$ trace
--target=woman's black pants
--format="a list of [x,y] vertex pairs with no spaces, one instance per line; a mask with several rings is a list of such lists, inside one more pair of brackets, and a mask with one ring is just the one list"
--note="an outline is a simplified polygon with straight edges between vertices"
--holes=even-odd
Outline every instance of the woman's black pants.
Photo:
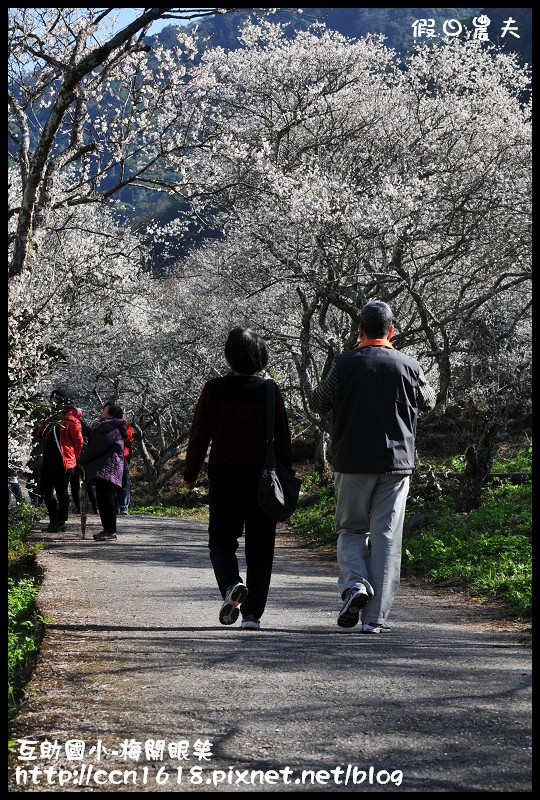
[[248,589],[248,595],[240,608],[242,616],[253,615],[260,620],[265,610],[271,580],[276,532],[276,523],[261,510],[257,501],[257,490],[261,469],[257,467],[220,466],[209,468],[209,543],[210,557],[219,589],[223,598],[230,586],[241,581],[237,552],[240,537],[244,534],[244,544],[246,568],[246,578],[244,582]]
[[92,483],[95,487],[97,504],[100,518],[104,531],[110,533],[116,533],[117,525],[116,496],[117,486],[109,481],[95,478]]

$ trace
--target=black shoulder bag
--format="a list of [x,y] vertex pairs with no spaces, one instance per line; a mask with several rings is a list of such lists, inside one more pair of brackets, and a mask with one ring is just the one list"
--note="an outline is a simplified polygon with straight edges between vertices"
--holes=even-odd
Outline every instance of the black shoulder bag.
[[261,472],[258,491],[258,502],[263,511],[276,522],[286,521],[296,509],[302,481],[296,476],[294,471],[276,462],[274,446],[275,404],[275,385],[272,379],[266,379],[267,435],[267,446],[264,466]]

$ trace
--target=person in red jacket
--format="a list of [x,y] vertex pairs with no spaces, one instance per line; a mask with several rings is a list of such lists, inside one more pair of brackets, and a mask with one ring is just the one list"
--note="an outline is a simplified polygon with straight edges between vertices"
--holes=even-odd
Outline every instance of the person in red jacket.
[[129,515],[130,493],[130,473],[129,464],[131,456],[133,433],[129,420],[127,423],[127,436],[124,442],[124,463],[122,481],[122,486],[118,488],[116,494],[117,512],[121,515]]
[[69,512],[69,495],[68,490],[70,478],[77,465],[77,459],[83,447],[83,439],[81,421],[66,392],[56,388],[50,395],[52,413],[50,418],[39,425],[34,438],[43,444],[43,463],[40,488],[49,516],[49,525],[43,530],[54,533],[65,531]]
[[[71,496],[75,510],[79,515],[81,510],[81,468],[77,467],[70,473],[69,486],[71,492]],[[87,443],[88,434],[91,429],[84,420],[82,409],[76,407],[74,411],[77,417],[81,420],[81,424],[83,439],[83,443]],[[94,513],[98,515],[98,510],[95,490],[95,486],[87,486],[87,493]]]

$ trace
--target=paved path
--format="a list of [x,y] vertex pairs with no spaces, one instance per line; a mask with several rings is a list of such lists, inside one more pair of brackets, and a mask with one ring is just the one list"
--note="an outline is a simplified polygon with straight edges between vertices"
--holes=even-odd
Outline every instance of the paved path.
[[15,722],[13,736],[24,741],[9,761],[8,791],[333,792],[531,792],[531,651],[528,642],[512,629],[498,628],[476,607],[449,593],[426,593],[403,585],[396,603],[391,632],[370,637],[335,625],[339,604],[335,583],[337,571],[333,557],[316,554],[284,537],[279,539],[268,606],[259,633],[218,623],[220,601],[208,558],[205,523],[171,518],[120,517],[118,542],[95,544],[90,535],[99,529],[97,517],[91,516],[85,541],[73,520],[64,534],[50,534],[40,559],[46,571],[39,602],[51,621],[25,707]]

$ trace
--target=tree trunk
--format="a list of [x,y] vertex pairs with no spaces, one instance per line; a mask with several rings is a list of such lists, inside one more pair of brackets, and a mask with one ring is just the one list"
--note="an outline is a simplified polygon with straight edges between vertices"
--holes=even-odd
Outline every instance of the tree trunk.
[[320,471],[322,476],[329,479],[331,478],[333,472],[328,452],[329,440],[328,435],[324,430],[318,431],[315,446],[315,456],[316,466]]
[[510,401],[494,418],[487,422],[477,443],[468,446],[465,453],[466,465],[461,479],[457,503],[457,511],[466,512],[479,507],[481,503],[483,486],[489,474],[500,445],[507,437],[506,429],[509,417],[515,409],[516,404]]

